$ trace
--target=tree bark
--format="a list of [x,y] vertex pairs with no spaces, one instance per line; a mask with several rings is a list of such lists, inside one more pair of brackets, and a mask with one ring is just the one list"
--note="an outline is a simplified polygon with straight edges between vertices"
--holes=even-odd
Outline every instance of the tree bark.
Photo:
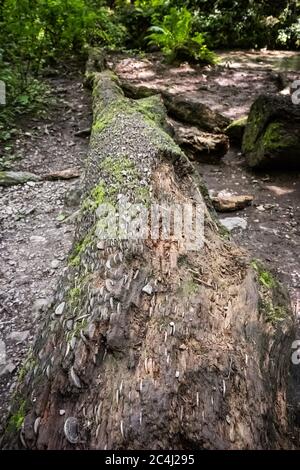
[[[297,378],[290,379],[290,348],[295,334],[288,302],[277,283],[267,288],[258,284],[259,274],[251,266],[246,254],[228,240],[204,201],[209,202],[205,189],[193,166],[163,128],[165,110],[158,97],[135,101],[125,98],[117,79],[110,71],[93,74],[94,121],[85,173],[85,194],[72,251],[53,303],[46,315],[29,357],[23,368],[2,446],[38,449],[202,449],[293,448],[292,421],[289,405],[294,396],[292,386]],[[203,248],[191,252],[185,244],[171,239],[112,240],[99,238],[99,223],[112,227],[112,220],[99,217],[97,206],[104,202],[118,208],[121,193],[130,201],[148,204],[200,204],[205,216]],[[282,314],[279,322],[275,314],[277,307]]]

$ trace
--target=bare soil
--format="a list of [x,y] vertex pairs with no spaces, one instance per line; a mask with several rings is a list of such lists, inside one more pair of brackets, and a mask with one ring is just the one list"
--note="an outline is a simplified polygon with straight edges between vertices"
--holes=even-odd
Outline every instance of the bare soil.
[[[2,361],[0,368],[0,425],[3,425],[9,405],[9,398],[13,392],[17,377],[20,372],[20,365],[27,353],[41,316],[55,290],[59,278],[63,271],[74,233],[74,220],[68,217],[75,212],[79,202],[81,179],[33,182],[8,188],[0,188],[0,333]],[[54,101],[46,111],[45,117],[25,117],[18,125],[17,138],[11,143],[18,158],[12,169],[18,171],[28,171],[38,174],[44,174],[69,168],[81,169],[86,156],[89,138],[79,138],[74,135],[79,129],[83,129],[90,125],[91,117],[90,95],[83,87],[81,75],[77,65],[75,71],[59,71],[46,81],[51,87],[51,94]]]

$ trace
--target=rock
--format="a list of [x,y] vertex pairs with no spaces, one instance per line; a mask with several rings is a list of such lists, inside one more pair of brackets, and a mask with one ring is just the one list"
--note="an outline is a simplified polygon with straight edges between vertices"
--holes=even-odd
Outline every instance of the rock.
[[238,210],[243,209],[251,204],[253,200],[253,195],[235,195],[225,194],[219,193],[216,197],[212,197],[212,201],[215,208],[218,212],[230,212]]
[[65,302],[64,302],[59,305],[58,306],[55,311],[55,315],[60,316],[63,314],[65,306]]
[[32,181],[36,182],[42,180],[40,179],[42,178],[37,175],[27,172],[2,171],[0,173],[0,186],[9,186],[27,183],[27,182]]
[[223,134],[213,134],[204,132],[194,127],[184,125],[172,120],[170,121],[175,133],[175,140],[178,144],[188,155],[192,159],[204,162],[214,163],[218,163],[222,157],[226,154],[229,148],[229,140],[227,136]]
[[243,138],[242,150],[250,167],[256,168],[275,167],[295,167],[300,168],[300,106],[292,103],[289,96],[271,94],[269,95],[260,95],[251,107],[246,127]]
[[225,130],[225,134],[229,137],[230,142],[236,144],[240,145],[242,142],[243,136],[247,122],[248,116],[243,117],[233,121]]
[[4,376],[5,375],[10,374],[14,372],[16,368],[15,364],[11,363],[13,362],[9,362],[6,364],[4,364],[0,366],[0,377]]
[[81,198],[82,194],[82,189],[78,188],[72,188],[65,194],[64,201],[66,206],[69,207],[74,207],[79,205],[80,203]]
[[33,305],[32,310],[33,316],[36,317],[41,313],[45,312],[50,305],[52,304],[53,300],[53,298],[49,298],[51,297],[47,298],[37,299]]
[[56,269],[58,268],[60,264],[59,260],[56,259],[51,262],[51,267],[52,269]]
[[65,180],[72,179],[80,177],[80,170],[77,168],[69,168],[67,169],[55,172],[49,173],[43,176],[43,179],[46,180],[52,181],[59,180]]
[[152,295],[153,291],[153,287],[149,284],[147,284],[142,290],[143,292],[149,294],[147,295]]
[[26,330],[22,331],[15,331],[11,333],[10,333],[9,337],[12,341],[20,343],[26,341],[28,338],[30,334],[30,332],[29,330]]
[[220,219],[220,222],[230,231],[231,231],[238,228],[244,229],[243,230],[247,228],[247,221],[244,219],[240,217],[227,217],[229,218]]

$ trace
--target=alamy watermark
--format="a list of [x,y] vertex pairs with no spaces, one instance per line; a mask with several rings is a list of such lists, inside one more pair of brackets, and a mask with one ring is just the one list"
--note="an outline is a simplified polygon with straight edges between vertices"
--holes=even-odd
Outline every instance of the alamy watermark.
[[292,344],[292,349],[293,351],[291,356],[291,360],[294,365],[299,365],[300,363],[300,340],[294,340]]
[[291,88],[292,90],[296,90],[291,94],[292,103],[296,105],[300,104],[300,80],[296,80],[292,83]]
[[6,349],[4,341],[3,342],[0,338],[0,366],[6,363]]
[[120,197],[116,207],[111,204],[102,204],[98,206],[96,213],[98,220],[96,228],[96,236],[101,240],[134,240],[139,241],[149,239],[153,241],[175,241],[189,251],[197,251],[203,247],[204,239],[204,209],[203,205],[197,204],[175,204],[171,205],[163,204],[153,204],[148,207],[142,204],[134,204],[129,202],[126,197]]
[[5,105],[6,103],[6,87],[5,82],[4,82],[0,80],[0,105]]

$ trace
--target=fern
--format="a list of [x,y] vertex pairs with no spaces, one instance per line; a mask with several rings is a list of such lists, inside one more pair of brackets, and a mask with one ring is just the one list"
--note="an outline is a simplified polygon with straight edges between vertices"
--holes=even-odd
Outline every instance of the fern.
[[192,13],[186,8],[184,7],[179,9],[175,8],[171,8],[168,15],[164,17],[162,22],[149,28],[150,33],[147,37],[149,44],[158,46],[169,59],[174,60],[181,56],[210,63],[213,63],[217,60],[215,54],[207,48],[203,35],[199,32],[193,35],[192,34]]

